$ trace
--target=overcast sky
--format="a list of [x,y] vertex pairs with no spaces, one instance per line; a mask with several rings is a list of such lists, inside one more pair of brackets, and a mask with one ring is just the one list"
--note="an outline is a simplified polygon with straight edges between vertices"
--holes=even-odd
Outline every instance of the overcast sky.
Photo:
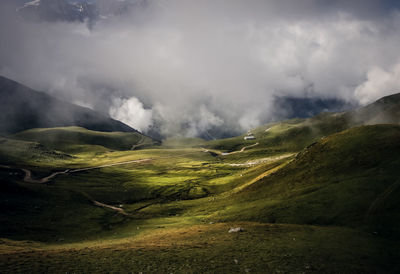
[[273,0],[269,1],[253,0],[149,0],[146,5],[139,5],[124,15],[97,22],[90,30],[85,23],[51,22],[35,22],[24,20],[3,6],[0,12],[0,74],[32,87],[109,114],[144,132],[152,125],[159,125],[164,134],[180,133],[186,136],[193,136],[216,127],[239,132],[258,125],[269,119],[272,114],[274,96],[285,96],[336,98],[366,104],[388,94],[400,92],[400,22],[399,1],[357,0]]

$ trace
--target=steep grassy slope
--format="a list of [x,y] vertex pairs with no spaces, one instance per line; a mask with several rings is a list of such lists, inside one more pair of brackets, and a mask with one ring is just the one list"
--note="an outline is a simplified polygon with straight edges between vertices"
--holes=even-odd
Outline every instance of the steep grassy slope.
[[13,139],[37,142],[49,148],[59,150],[72,152],[74,151],[94,149],[86,146],[101,146],[105,148],[116,150],[128,150],[151,145],[154,142],[149,138],[137,132],[102,132],[89,130],[78,127],[63,127],[61,128],[52,128],[32,129],[17,133],[17,134],[10,136]]
[[390,125],[378,125],[354,128],[325,138],[301,152],[294,160],[273,174],[255,183],[229,198],[216,204],[216,208],[222,208],[215,217],[227,220],[247,220],[278,223],[290,223],[324,225],[335,225],[355,227],[365,227],[394,238],[400,238],[400,205],[397,200],[400,194],[399,170],[400,166],[400,126]]
[[87,108],[78,106],[58,99],[47,94],[33,90],[27,87],[9,79],[0,76],[0,107],[1,111],[0,120],[0,134],[6,134],[15,133],[24,130],[34,128],[60,127],[67,126],[78,126],[93,130],[111,132],[111,131],[134,132],[137,131],[123,123]]

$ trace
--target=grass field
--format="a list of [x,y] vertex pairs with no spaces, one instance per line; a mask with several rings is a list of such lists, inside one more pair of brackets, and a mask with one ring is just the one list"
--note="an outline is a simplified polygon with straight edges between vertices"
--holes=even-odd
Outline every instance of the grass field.
[[[206,142],[200,139],[170,139],[160,145],[135,133],[100,133],[77,128],[35,129],[0,139],[0,239],[0,273],[150,273],[399,273],[400,209],[397,199],[400,193],[399,169],[400,165],[400,126],[394,125],[361,126],[345,130],[349,125],[345,115],[323,114],[310,119],[296,119],[264,126],[253,130],[256,140],[246,141],[240,137]],[[42,184],[26,183],[23,169],[30,170],[34,178],[42,178],[58,171],[67,171]],[[243,231],[235,233],[228,232],[231,227],[241,227]]]

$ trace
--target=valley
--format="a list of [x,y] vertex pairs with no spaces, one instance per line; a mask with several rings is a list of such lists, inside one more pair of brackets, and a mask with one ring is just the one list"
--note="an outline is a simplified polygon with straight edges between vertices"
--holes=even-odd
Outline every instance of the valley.
[[[133,132],[98,132],[76,127],[31,129],[0,138],[0,208],[0,273],[88,273],[313,273],[395,273],[400,271],[399,259],[400,223],[399,204],[400,126],[391,122],[370,125],[371,116],[365,119],[350,112],[342,113],[327,113],[306,119],[295,119],[269,124],[252,130],[255,140],[244,140],[244,135],[233,138],[209,141],[192,139],[167,140],[160,144]],[[387,114],[398,113],[397,94],[366,107],[371,108],[385,102]],[[230,233],[231,227],[238,231]],[[362,109],[353,113],[363,113]]]
[[78,274],[82,273],[117,274],[257,273],[265,274],[400,274],[400,92],[400,1],[386,0],[345,1],[341,0],[238,0],[167,1],[163,0],[0,0],[0,188],[0,274]]

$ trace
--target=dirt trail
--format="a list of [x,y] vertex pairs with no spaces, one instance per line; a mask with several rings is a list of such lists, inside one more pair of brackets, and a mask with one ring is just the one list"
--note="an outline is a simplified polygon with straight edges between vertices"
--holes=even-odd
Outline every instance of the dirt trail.
[[64,171],[55,172],[48,176],[41,179],[33,179],[32,177],[32,173],[30,170],[23,168],[12,167],[4,165],[0,165],[0,168],[9,169],[15,169],[23,171],[25,173],[24,178],[24,182],[31,183],[42,184],[46,183],[51,179],[60,174],[63,174],[68,173],[69,170],[68,169]]
[[140,140],[134,145],[131,146],[130,150],[134,150],[138,148],[143,146],[155,144],[155,142],[149,143],[145,143],[145,137],[146,136],[142,135]]
[[12,167],[4,165],[0,165],[0,168],[11,169],[18,169],[24,172],[25,174],[23,181],[29,183],[44,184],[48,182],[53,178],[61,174],[75,173],[78,172],[96,169],[107,167],[122,165],[134,163],[139,163],[151,161],[152,159],[148,158],[150,159],[142,159],[123,162],[118,163],[108,164],[92,167],[77,169],[72,170],[68,169],[64,170],[66,171],[61,171],[55,172],[46,177],[39,179],[33,179],[31,171],[27,169],[23,168]]
[[249,161],[242,163],[238,163],[228,164],[231,166],[251,166],[267,162],[271,162],[280,160],[291,157],[295,155],[294,153],[288,153],[290,154],[285,154],[277,156],[263,158],[255,160]]
[[94,205],[101,207],[110,209],[115,211],[121,214],[126,216],[130,216],[129,214],[125,212],[122,208],[117,207],[105,204],[95,200],[90,200],[92,201]]
[[134,145],[131,146],[130,150],[135,150],[135,149],[143,144],[145,138],[142,134],[141,136],[141,139]]
[[131,215],[127,213],[120,207],[109,205],[98,201],[93,199],[90,195],[85,192],[81,191],[73,191],[76,193],[80,195],[82,195],[90,201],[93,205],[104,208],[110,209],[117,212],[118,213],[127,216],[131,216]]
[[258,141],[257,143],[250,145],[242,147],[240,150],[231,152],[224,152],[217,150],[210,150],[203,148],[202,149],[203,152],[212,152],[218,154],[222,156],[225,156],[238,153],[242,153],[243,152],[247,149],[259,145]]
[[19,169],[21,170],[25,173],[24,180],[25,182],[29,183],[33,183],[44,184],[48,182],[51,179],[55,177],[60,174],[63,174],[68,173],[69,170],[67,169],[68,170],[53,173],[50,175],[41,179],[39,179],[37,180],[32,178],[32,173],[30,170],[26,169]]
[[[242,148],[239,152],[243,152],[247,149],[251,147],[253,147],[259,145],[258,141],[257,143],[253,144],[254,145],[249,145]],[[231,152],[234,153],[236,152]],[[236,153],[238,153],[237,151]]]

